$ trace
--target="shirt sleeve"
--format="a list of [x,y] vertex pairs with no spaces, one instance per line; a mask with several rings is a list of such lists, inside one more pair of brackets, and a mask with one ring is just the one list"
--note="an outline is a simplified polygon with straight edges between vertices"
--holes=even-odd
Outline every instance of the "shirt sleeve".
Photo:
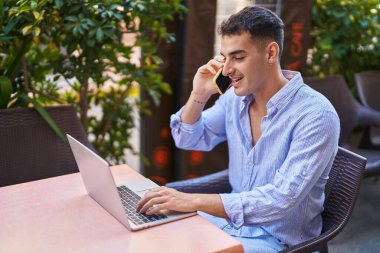
[[193,124],[182,123],[181,116],[185,107],[182,107],[177,113],[172,115],[170,121],[170,125],[173,138],[177,147],[182,149],[191,150],[201,150],[208,151],[212,149],[221,142],[226,140],[225,121],[225,113],[224,96],[221,96],[212,107],[202,112],[202,114],[199,120]]
[[338,148],[338,142],[340,129],[338,116],[334,113],[329,111],[325,111],[313,116],[309,115],[305,117],[301,124],[297,124],[294,130],[288,154],[284,162],[276,172],[272,183],[257,187],[249,191],[238,193],[220,194],[225,209],[228,216],[227,220],[232,227],[239,228],[244,225],[261,225],[279,220],[287,215],[310,191],[324,172],[328,174],[330,170]]

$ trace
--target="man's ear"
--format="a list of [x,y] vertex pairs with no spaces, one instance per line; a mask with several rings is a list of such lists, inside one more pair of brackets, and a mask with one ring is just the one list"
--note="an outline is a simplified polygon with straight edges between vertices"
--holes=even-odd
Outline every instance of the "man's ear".
[[267,45],[266,50],[267,60],[269,64],[273,64],[277,62],[278,61],[279,53],[279,47],[277,43],[275,42],[271,42]]

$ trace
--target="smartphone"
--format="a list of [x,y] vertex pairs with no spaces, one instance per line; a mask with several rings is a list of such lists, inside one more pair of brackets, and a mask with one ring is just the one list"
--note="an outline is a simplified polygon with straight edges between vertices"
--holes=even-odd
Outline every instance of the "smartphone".
[[214,77],[213,80],[214,85],[216,86],[218,91],[220,94],[224,94],[229,87],[232,81],[228,76],[224,76],[222,73],[222,68],[220,68]]

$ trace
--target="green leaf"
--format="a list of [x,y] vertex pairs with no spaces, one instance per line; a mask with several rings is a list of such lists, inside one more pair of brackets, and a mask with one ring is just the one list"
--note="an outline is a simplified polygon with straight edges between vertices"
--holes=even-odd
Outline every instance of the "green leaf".
[[162,82],[161,84],[160,82],[159,88],[160,86],[161,90],[168,94],[171,94],[172,92],[170,85],[168,83]]
[[159,65],[163,64],[163,61],[159,56],[153,55],[152,58],[154,61],[154,63]]
[[171,33],[167,35],[167,42],[175,42],[176,38],[175,40],[175,34],[174,34]]
[[83,31],[82,25],[78,25],[80,26],[77,26],[78,31],[82,36],[84,33],[84,29]]
[[49,114],[41,104],[37,101],[31,98],[24,94],[20,94],[19,96],[23,98],[25,100],[33,105],[36,110],[57,135],[66,143],[67,141],[65,136],[56,124]]
[[76,38],[77,37],[79,36],[79,32],[78,28],[79,30],[78,26],[75,26],[73,29],[73,34]]
[[0,15],[1,13],[0,18],[0,26],[2,26],[3,22],[3,10],[4,0],[0,0]]
[[41,32],[41,29],[39,27],[35,27],[33,30],[35,36],[39,36],[40,32]]
[[94,29],[92,30],[90,30],[90,32],[88,34],[91,39],[92,36],[93,38],[96,33],[96,30]]
[[36,20],[39,20],[41,18],[41,14],[39,12],[35,11],[33,11],[33,15]]
[[23,35],[27,35],[33,26],[34,25],[28,25],[24,27],[23,26],[22,33]]
[[30,11],[31,7],[26,5],[22,7],[21,7],[18,12],[17,15],[18,15],[24,12]]
[[0,35],[0,41],[8,41],[14,38],[13,36],[8,36]]
[[17,23],[18,21],[18,19],[15,19],[11,18],[8,22],[8,23],[3,29],[4,33],[7,34],[10,32]]
[[91,40],[87,40],[87,45],[90,45],[88,46],[93,47],[95,44],[95,40],[89,39]]
[[37,3],[34,1],[32,1],[30,7],[32,8],[30,9],[34,9],[33,10],[37,8]]
[[96,39],[98,42],[102,42],[104,38],[104,34],[103,30],[98,28],[96,31]]
[[60,75],[55,75],[53,79],[54,82],[58,81],[58,79],[62,76]]
[[61,0],[55,0],[54,3],[55,1],[55,5],[59,10],[63,5],[63,1]]
[[10,100],[12,92],[12,85],[10,79],[5,76],[0,76],[0,108],[7,108],[7,106]]
[[78,20],[79,19],[75,16],[69,16],[64,19],[64,20],[73,22],[77,22]]
[[94,20],[88,19],[83,20],[86,21],[87,24],[93,27],[96,26],[96,22],[92,21]]

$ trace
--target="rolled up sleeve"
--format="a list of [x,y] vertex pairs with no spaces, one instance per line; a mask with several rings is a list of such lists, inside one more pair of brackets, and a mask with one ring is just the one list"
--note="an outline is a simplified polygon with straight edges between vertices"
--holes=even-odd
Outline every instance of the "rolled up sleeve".
[[181,116],[185,107],[183,107],[176,113],[171,116],[170,121],[170,125],[173,138],[177,147],[182,149],[189,150],[201,150],[208,151],[215,147],[219,143],[226,140],[224,116],[224,108],[219,100],[212,107],[204,111],[201,116],[199,120],[193,124],[187,124],[182,121]]
[[226,219],[229,224],[236,229],[238,229],[242,226],[244,225],[244,213],[240,210],[243,210],[243,203],[241,199],[240,200],[241,194],[239,193],[231,193],[227,194],[219,194],[221,198],[224,208],[227,214],[228,218]]

